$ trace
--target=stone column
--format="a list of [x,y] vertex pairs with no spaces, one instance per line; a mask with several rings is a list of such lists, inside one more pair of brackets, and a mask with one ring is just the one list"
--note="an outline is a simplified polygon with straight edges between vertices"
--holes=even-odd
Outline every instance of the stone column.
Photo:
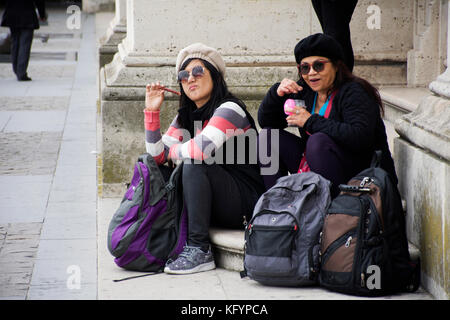
[[82,10],[85,12],[89,13],[93,13],[101,11],[113,11],[114,9],[114,0],[82,0]]
[[449,28],[450,6],[447,1],[447,17],[446,21],[447,25],[447,35],[446,33],[447,38],[446,65],[446,69],[444,73],[438,76],[436,80],[432,82],[429,87],[432,91],[439,95],[443,97],[450,98],[450,70],[449,66],[450,56],[450,26]]
[[[409,240],[420,249],[422,262],[422,285],[437,298],[449,300],[450,294],[450,151],[450,73],[448,69],[428,86],[435,94],[424,98],[415,111],[402,117],[396,124],[396,129],[400,136],[395,141],[395,158],[400,190],[407,203],[407,228]],[[447,37],[447,62],[450,56],[450,30],[448,22],[449,12],[448,0],[443,2],[445,11],[440,17],[442,23],[446,23]]]
[[443,70],[442,65],[446,55],[446,33],[447,29],[446,18],[443,18],[446,14],[443,2],[438,0],[414,0],[414,29],[413,38],[414,48],[408,52],[408,67],[407,74],[408,86],[426,86],[440,74]]
[[101,45],[99,49],[99,68],[103,67],[107,63],[111,62],[114,55],[118,50],[118,44],[125,38],[126,34],[126,4],[127,0],[115,0],[115,16],[111,21],[109,26],[103,39],[100,39]]

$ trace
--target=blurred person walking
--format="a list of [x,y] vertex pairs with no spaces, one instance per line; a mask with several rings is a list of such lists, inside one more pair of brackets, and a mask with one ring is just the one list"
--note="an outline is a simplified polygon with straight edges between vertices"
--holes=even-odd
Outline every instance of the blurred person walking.
[[6,0],[6,5],[1,24],[1,26],[8,27],[10,28],[11,36],[11,57],[13,69],[18,81],[29,81],[32,79],[27,75],[27,71],[29,60],[34,30],[39,28],[39,23],[36,11],[37,7],[39,14],[39,18],[42,22],[47,20],[47,15],[45,9],[45,4],[44,0]]

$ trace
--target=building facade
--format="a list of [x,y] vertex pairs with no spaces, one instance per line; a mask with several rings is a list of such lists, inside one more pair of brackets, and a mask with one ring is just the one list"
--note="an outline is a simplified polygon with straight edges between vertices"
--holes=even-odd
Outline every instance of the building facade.
[[[259,103],[271,85],[285,77],[297,78],[293,49],[300,39],[321,29],[309,0],[228,0],[220,1],[198,0],[115,0],[115,18],[111,22],[104,42],[99,50],[100,64],[102,143],[100,182],[105,196],[121,194],[130,178],[130,171],[137,156],[145,151],[143,136],[143,106],[146,83],[159,80],[170,88],[176,88],[175,61],[177,53],[184,47],[194,42],[202,42],[219,50],[227,63],[227,82],[231,91],[245,101],[251,112],[255,114]],[[450,74],[447,67],[449,57],[449,0],[360,0],[351,21],[352,42],[355,54],[355,66],[354,73],[367,79],[379,88],[386,108],[386,125],[391,128],[390,141],[399,177],[399,187],[406,206],[408,235],[410,242],[420,250],[422,262],[422,282],[424,287],[437,298],[448,299],[450,294],[450,260],[449,256],[450,214]],[[162,119],[163,130],[167,126],[177,111],[177,101],[169,98]],[[83,0],[83,8],[89,8],[107,0]]]

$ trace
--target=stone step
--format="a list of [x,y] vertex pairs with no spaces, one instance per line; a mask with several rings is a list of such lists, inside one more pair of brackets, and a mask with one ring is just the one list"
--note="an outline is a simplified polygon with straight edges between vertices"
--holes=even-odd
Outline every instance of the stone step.
[[210,239],[215,260],[217,266],[234,271],[243,271],[244,246],[244,231],[216,228],[210,228]]
[[414,111],[418,106],[421,100],[425,97],[430,95],[431,91],[426,88],[410,88],[405,86],[401,87],[397,86],[383,86],[379,88],[380,95],[384,105],[385,110],[385,114],[384,119],[393,123],[400,117],[405,114]]
[[[241,271],[245,268],[243,266],[244,252],[244,246],[245,242],[244,237],[244,231],[216,228],[210,228],[210,238],[215,260],[217,266],[232,271]],[[409,251],[412,259],[416,259],[420,257],[420,250],[409,242]]]
[[395,129],[395,121],[405,114],[406,114],[415,110],[419,104],[422,98],[429,95],[430,91],[425,88],[416,88],[400,87],[394,86],[390,87],[383,86],[379,90],[384,107],[384,120],[390,151],[395,159],[394,146],[394,139],[399,136]]
[[46,40],[42,38],[35,38],[32,43],[31,51],[34,51],[38,49],[52,49],[52,50],[56,49],[61,51],[74,50],[79,49],[81,41],[81,39],[58,38],[54,39],[55,38],[50,38]]

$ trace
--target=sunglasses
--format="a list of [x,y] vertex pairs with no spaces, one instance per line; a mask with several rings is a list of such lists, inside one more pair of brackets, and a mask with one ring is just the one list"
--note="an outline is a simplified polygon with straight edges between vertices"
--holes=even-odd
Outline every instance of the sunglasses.
[[191,74],[194,78],[202,77],[204,75],[205,71],[203,67],[198,65],[198,66],[193,67],[192,71],[190,72],[186,71],[188,70],[183,70],[178,73],[178,78],[177,76],[178,82],[187,82]]
[[325,66],[325,64],[330,62],[332,61],[326,60],[317,60],[310,64],[305,62],[303,63],[299,66],[299,70],[302,75],[306,75],[309,74],[311,67],[317,72],[320,72],[324,70]]

